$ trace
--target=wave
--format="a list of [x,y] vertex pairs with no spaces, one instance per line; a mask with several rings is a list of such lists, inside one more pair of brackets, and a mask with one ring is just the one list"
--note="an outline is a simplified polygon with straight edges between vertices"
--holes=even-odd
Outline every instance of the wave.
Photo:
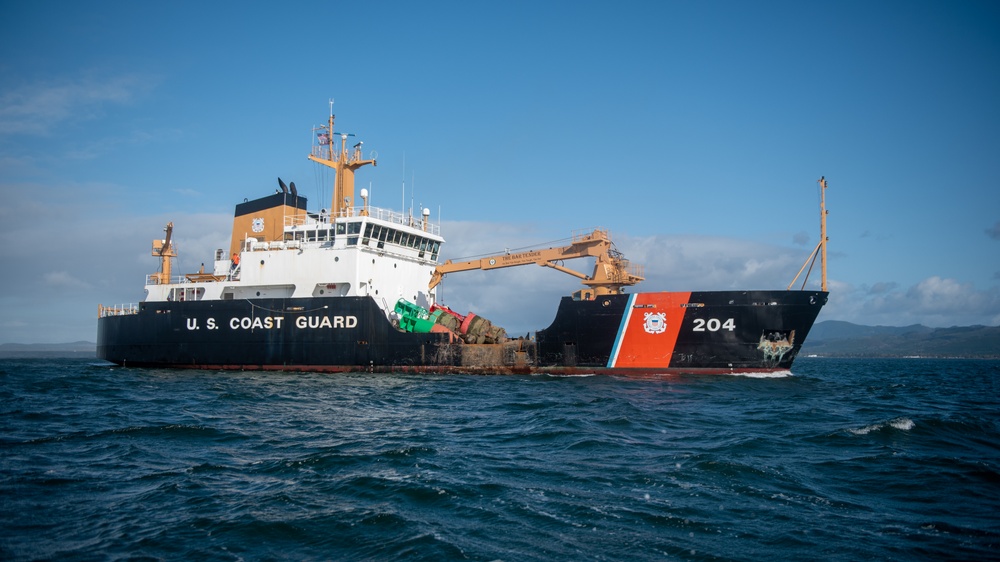
[[784,371],[774,371],[768,372],[764,371],[760,372],[740,372],[727,374],[724,376],[738,376],[750,378],[785,378],[795,376],[789,369]]
[[902,431],[911,431],[916,425],[912,420],[906,417],[899,417],[890,420],[869,425],[859,428],[848,429],[849,432],[858,435],[866,435],[873,432],[878,432],[890,428]]

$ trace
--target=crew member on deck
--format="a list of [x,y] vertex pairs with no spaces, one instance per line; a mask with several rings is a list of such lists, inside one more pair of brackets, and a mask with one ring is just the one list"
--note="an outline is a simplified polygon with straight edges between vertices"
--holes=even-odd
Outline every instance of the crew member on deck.
[[239,265],[239,254],[234,252],[232,255],[231,262],[231,272],[235,271]]

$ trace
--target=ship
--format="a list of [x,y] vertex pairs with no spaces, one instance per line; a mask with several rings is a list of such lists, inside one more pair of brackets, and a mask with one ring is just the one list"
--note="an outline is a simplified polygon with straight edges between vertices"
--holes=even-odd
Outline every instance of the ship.
[[[630,263],[614,245],[607,229],[597,228],[574,232],[565,245],[459,261],[439,260],[444,240],[439,224],[431,222],[429,209],[395,211],[372,206],[367,188],[355,193],[355,171],[377,163],[374,153],[365,158],[360,141],[350,146],[349,135],[336,130],[332,102],[327,120],[313,128],[309,160],[333,172],[330,207],[312,211],[293,183],[279,179],[275,192],[236,204],[229,249],[216,249],[211,270],[173,276],[173,263],[177,255],[173,222],[166,225],[163,236],[152,241],[151,255],[160,261],[157,271],[146,276],[143,301],[124,305],[98,305],[97,357],[121,366],[218,370],[269,370],[323,372],[523,374],[579,375],[584,374],[637,375],[754,373],[788,371],[827,299],[825,179],[821,179],[821,240],[787,289],[758,290],[629,292],[644,279],[642,267]],[[504,328],[472,312],[453,310],[437,298],[444,277],[462,272],[534,265],[549,267],[578,278],[582,286],[562,297],[549,326],[512,338]],[[810,273],[821,255],[822,289],[791,288],[808,265]],[[589,275],[566,266],[566,260],[593,259],[594,267]]]

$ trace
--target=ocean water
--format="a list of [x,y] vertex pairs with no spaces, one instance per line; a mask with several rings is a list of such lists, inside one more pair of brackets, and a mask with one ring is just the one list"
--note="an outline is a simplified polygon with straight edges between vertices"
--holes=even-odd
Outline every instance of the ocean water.
[[5,560],[734,560],[1000,560],[1000,361],[899,359],[883,360],[800,358],[791,373],[774,377],[725,376],[591,377],[267,373],[129,369],[84,359],[0,360],[0,559]]

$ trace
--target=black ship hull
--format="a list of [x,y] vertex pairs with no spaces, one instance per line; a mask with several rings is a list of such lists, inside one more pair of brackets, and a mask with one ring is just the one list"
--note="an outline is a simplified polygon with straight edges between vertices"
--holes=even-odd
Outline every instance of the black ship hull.
[[415,333],[399,330],[370,297],[299,298],[141,303],[135,314],[104,315],[98,321],[98,357],[123,366],[209,369],[404,372],[535,373],[572,374],[588,373],[634,374],[770,372],[789,369],[828,295],[818,291],[718,291],[682,293],[678,292],[602,296],[590,301],[563,297],[552,324],[529,339],[518,339],[496,344],[466,344],[450,333]]

